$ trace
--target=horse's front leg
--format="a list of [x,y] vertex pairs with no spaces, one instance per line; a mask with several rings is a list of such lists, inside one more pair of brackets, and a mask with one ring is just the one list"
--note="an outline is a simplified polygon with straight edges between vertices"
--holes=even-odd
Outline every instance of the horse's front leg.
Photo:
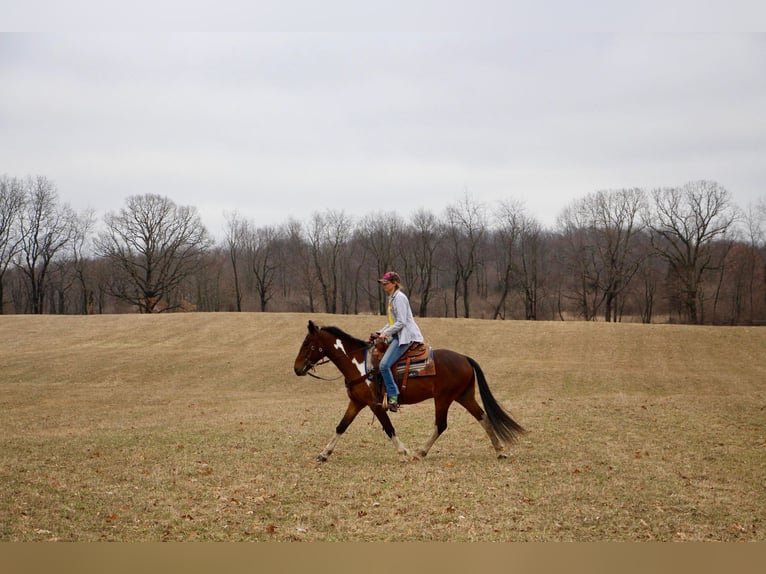
[[335,433],[323,451],[314,459],[318,462],[326,462],[328,457],[331,455],[340,437],[346,430],[353,421],[359,412],[363,409],[365,405],[352,400],[349,404],[345,413],[338,425],[337,425]]
[[406,456],[410,456],[410,451],[399,439],[396,434],[395,430],[387,413],[381,404],[373,404],[370,408],[381,423],[384,430],[393,443],[400,455]]

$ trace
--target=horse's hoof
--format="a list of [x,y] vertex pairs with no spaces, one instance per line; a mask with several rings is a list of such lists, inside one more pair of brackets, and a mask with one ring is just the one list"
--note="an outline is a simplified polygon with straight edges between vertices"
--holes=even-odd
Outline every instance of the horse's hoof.
[[497,454],[497,458],[500,459],[508,459],[509,457],[510,456],[506,453],[502,452]]
[[320,454],[316,456],[315,461],[318,462],[325,462],[327,461],[327,457],[321,454]]

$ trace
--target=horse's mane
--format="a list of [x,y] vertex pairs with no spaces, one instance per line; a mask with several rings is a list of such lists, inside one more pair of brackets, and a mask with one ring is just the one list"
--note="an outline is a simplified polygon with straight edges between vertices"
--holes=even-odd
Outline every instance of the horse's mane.
[[347,339],[357,344],[361,347],[367,345],[367,342],[350,335],[341,329],[337,327],[333,326],[324,326],[320,328],[326,331],[341,339]]

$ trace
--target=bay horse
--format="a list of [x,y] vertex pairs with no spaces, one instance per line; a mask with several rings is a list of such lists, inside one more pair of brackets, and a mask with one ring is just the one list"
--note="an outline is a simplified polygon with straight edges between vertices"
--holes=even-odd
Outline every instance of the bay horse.
[[[399,405],[414,404],[433,398],[435,405],[435,427],[432,435],[414,455],[416,459],[424,458],[435,442],[446,429],[448,409],[453,402],[459,403],[480,423],[489,437],[499,459],[507,457],[503,443],[511,445],[524,430],[497,402],[490,391],[487,381],[478,363],[471,358],[451,350],[437,349],[432,352],[436,367],[436,375],[410,377],[405,390],[399,394]],[[371,344],[348,334],[336,327],[329,326],[321,327],[308,320],[308,332],[294,361],[294,371],[298,376],[313,375],[310,371],[321,361],[328,360],[336,366],[344,378],[349,404],[331,439],[325,448],[315,459],[319,462],[325,462],[334,450],[340,437],[363,408],[370,407],[400,455],[413,456],[397,436],[393,425],[380,399],[375,383],[368,380],[366,356]],[[475,388],[477,380],[482,402],[486,411],[476,402]]]

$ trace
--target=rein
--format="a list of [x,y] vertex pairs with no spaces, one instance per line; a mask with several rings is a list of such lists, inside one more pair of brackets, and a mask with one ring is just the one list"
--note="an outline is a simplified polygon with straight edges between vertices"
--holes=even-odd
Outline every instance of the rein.
[[320,366],[330,361],[326,360],[315,364],[311,366],[311,370],[307,371],[306,374],[316,379],[327,381],[334,381],[338,380],[343,376],[342,374],[336,377],[332,378],[323,377],[316,374],[312,372],[316,366]]
[[[310,370],[306,372],[306,374],[316,379],[326,381],[337,381],[345,376],[341,373],[338,377],[329,378],[320,376],[312,372],[317,366],[321,366],[331,361],[329,357],[326,354],[321,360],[311,365]],[[363,373],[361,376],[351,380],[345,380],[345,386],[349,390],[366,379],[368,375]],[[368,348],[371,346],[368,344],[355,350],[359,350],[363,348]],[[321,346],[318,350],[322,351]]]
[[[367,378],[368,374],[364,374],[352,380],[345,380],[345,386],[350,389],[362,382]],[[343,377],[342,374],[336,377],[332,378],[323,377],[316,374],[310,371],[307,371],[306,374],[316,379],[327,381],[336,381]],[[318,363],[315,366],[323,364],[328,361],[321,362],[323,363]]]

